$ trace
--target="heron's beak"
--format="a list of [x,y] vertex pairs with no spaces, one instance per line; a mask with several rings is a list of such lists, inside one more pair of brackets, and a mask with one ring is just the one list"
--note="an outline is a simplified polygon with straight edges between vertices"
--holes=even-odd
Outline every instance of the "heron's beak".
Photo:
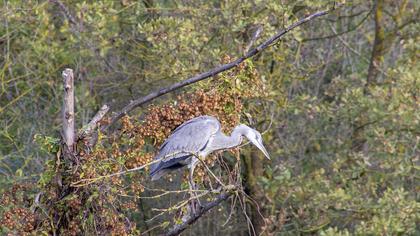
[[271,160],[269,155],[266,149],[262,143],[263,142],[260,142],[254,139],[250,140],[253,144],[261,150],[267,159]]

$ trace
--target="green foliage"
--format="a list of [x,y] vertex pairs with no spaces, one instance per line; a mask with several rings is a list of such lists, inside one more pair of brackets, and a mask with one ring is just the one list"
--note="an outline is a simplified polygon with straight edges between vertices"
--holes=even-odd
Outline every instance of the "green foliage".
[[[420,119],[416,94],[419,90],[419,81],[415,75],[419,73],[418,67],[403,61],[392,71],[393,79],[384,85],[373,88],[370,96],[365,96],[357,81],[351,78],[335,77],[324,92],[335,99],[322,101],[305,93],[290,100],[285,108],[284,117],[291,116],[288,120],[288,127],[282,135],[285,139],[279,151],[280,156],[287,158],[279,168],[269,172],[267,177],[261,179],[267,197],[273,201],[277,207],[271,208],[273,213],[283,209],[292,217],[293,227],[283,227],[282,232],[297,230],[303,232],[315,232],[322,229],[322,235],[347,235],[351,232],[360,235],[387,235],[416,234],[418,230],[416,225],[420,218],[416,183],[419,179],[418,151]],[[356,131],[365,140],[362,147],[355,146]],[[293,173],[291,179],[288,173]]]
[[39,145],[40,149],[46,152],[53,153],[51,154],[55,154],[59,151],[60,145],[60,140],[57,138],[47,136],[43,136],[38,134],[35,134],[34,137],[34,141]]

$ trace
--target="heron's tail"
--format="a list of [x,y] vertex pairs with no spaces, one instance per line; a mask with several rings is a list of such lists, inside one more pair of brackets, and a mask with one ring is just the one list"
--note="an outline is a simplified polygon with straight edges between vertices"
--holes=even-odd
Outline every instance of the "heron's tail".
[[176,170],[185,166],[189,164],[189,162],[191,155],[189,154],[186,155],[183,153],[175,156],[170,159],[161,161],[153,164],[151,165],[150,174],[151,178],[152,176],[152,180],[157,180],[157,179],[171,171]]
[[152,180],[156,180],[160,178],[163,175],[158,175],[159,169],[160,171],[159,165],[160,167],[159,163],[155,163],[151,165],[150,168],[150,175],[152,179]]

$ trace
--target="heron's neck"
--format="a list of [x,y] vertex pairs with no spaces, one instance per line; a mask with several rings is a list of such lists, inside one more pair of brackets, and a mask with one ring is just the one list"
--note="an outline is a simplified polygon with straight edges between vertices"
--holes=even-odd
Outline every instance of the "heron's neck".
[[245,131],[243,126],[237,126],[233,131],[230,136],[228,136],[220,132],[218,136],[214,138],[213,142],[212,143],[212,149],[216,150],[227,149],[235,147],[240,145],[242,141],[242,135],[243,137]]

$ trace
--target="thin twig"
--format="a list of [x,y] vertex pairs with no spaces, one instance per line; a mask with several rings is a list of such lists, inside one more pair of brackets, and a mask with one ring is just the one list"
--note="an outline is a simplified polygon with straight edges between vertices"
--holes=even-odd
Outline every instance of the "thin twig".
[[205,162],[197,155],[193,154],[204,166],[206,168],[207,172],[209,172],[213,177],[221,186],[226,187],[220,179],[213,173]]
[[[249,232],[253,231],[252,232],[254,236],[256,235],[255,229],[250,218],[247,213],[246,205],[244,200],[240,198],[239,193],[235,193],[237,196],[239,200],[238,202],[239,202],[243,213],[247,221],[247,224]],[[251,233],[250,234],[251,236]]]
[[168,208],[160,209],[156,208],[152,208],[152,211],[159,211],[160,213],[151,218],[152,219],[146,220],[149,222],[154,220],[160,216],[164,214],[172,211],[181,209],[193,200],[194,200],[199,197],[202,197],[212,192],[208,190],[203,193],[196,196],[193,196],[175,205]]
[[162,193],[157,195],[142,197],[143,196],[137,197],[135,198],[144,199],[153,199],[160,198],[167,195],[175,193],[192,193],[190,192],[198,193],[202,193],[208,191],[206,190],[182,190],[178,191],[170,191]]
[[[341,36],[337,36],[337,37],[342,44],[353,53],[360,57],[361,57],[362,60],[369,63],[370,61],[369,59],[364,56],[359,52],[355,49],[351,47],[349,43],[342,38]],[[384,75],[388,77],[389,77],[388,73],[381,68],[379,66],[375,64],[376,68],[380,72]],[[332,25],[330,23],[329,26],[334,33],[336,33],[336,31]]]
[[146,168],[146,167],[158,162],[162,160],[158,159],[153,161],[138,167],[115,173],[107,175],[101,176],[100,176],[93,178],[82,179],[78,181],[71,183],[70,187],[80,187],[88,185],[98,181],[105,178],[108,178],[125,174],[131,172],[132,172]]
[[353,27],[344,31],[340,32],[333,32],[333,34],[331,35],[324,36],[320,36],[312,38],[303,39],[302,42],[312,41],[317,40],[322,40],[327,39],[334,38],[341,35],[349,33],[359,28],[368,18],[372,12],[373,11],[373,7],[369,9],[367,14]]
[[223,227],[229,222],[233,214],[235,206],[236,206],[237,196],[236,194],[235,197],[233,199],[233,203],[231,205],[230,212],[224,224],[222,224]]

